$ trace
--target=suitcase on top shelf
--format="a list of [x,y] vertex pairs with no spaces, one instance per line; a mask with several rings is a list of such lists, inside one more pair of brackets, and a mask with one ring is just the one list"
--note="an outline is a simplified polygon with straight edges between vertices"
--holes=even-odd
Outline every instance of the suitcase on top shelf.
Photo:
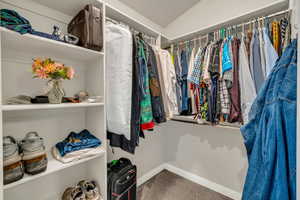
[[101,9],[98,8],[92,5],[87,5],[84,9],[79,12],[71,21],[68,25],[68,33],[69,33],[79,38],[79,42],[78,45],[86,48],[94,50],[101,51],[103,47],[103,15]]
[[135,165],[132,165],[131,161],[125,158],[121,158],[121,159],[112,162],[108,164],[108,185],[107,190],[108,196],[108,200],[136,200],[137,187],[136,182],[137,174],[137,170]]

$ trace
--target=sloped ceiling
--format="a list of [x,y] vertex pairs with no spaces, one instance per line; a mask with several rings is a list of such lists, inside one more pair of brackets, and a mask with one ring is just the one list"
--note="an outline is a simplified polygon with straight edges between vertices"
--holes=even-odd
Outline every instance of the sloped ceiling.
[[186,11],[192,7],[201,0],[119,0],[128,6],[135,10],[155,23],[161,25],[159,26],[165,27],[172,22]]

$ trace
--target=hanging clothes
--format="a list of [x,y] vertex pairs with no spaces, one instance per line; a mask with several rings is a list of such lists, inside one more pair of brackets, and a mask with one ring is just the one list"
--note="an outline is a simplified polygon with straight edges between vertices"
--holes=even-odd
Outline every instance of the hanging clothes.
[[127,140],[131,140],[130,131],[132,97],[132,49],[133,44],[131,32],[130,32],[128,27],[117,25],[109,22],[106,26],[106,33],[107,37],[106,42],[107,50],[106,64],[107,68],[106,73],[107,87],[106,102],[108,102],[106,109],[107,113],[107,128],[108,132],[119,135],[124,135]]
[[163,94],[163,99],[165,107],[165,111],[167,119],[171,119],[174,115],[178,115],[178,108],[176,92],[176,75],[175,68],[172,62],[170,53],[166,50],[162,50],[156,47],[153,47],[153,48],[157,54],[159,59],[160,65],[158,65],[158,71],[160,82],[164,83],[165,84],[161,85]]
[[131,140],[129,141],[120,138],[119,140],[116,138],[110,140],[112,140],[119,141],[117,146],[121,147],[124,150],[131,153],[135,152],[136,145],[137,147],[139,143],[139,139],[140,133],[142,136],[142,132],[140,127],[141,123],[141,104],[142,94],[140,90],[140,81],[141,83],[140,74],[140,68],[138,63],[138,59],[137,42],[138,41],[137,37],[133,34],[132,33],[133,42],[133,46],[132,51],[133,49],[132,66],[133,71],[132,88],[132,101],[131,122]]
[[149,83],[149,73],[147,64],[148,62],[148,58],[146,54],[146,46],[143,40],[139,39],[138,42],[138,62],[140,69],[140,76],[141,80],[140,87],[142,95],[141,106],[141,129],[142,131],[147,130],[151,130],[153,129],[155,125],[153,121],[153,115],[152,110],[151,97]]
[[266,62],[266,72],[265,77],[268,77],[272,70],[275,65],[276,62],[278,58],[278,55],[272,44],[270,39],[268,35],[268,31],[264,26],[263,30],[264,46],[264,50]]
[[186,115],[188,112],[188,86],[187,82],[188,70],[188,59],[187,52],[183,50],[181,52],[181,65],[182,69],[181,74],[181,81],[182,81],[181,85],[182,97],[182,101],[181,106],[182,104],[182,109],[181,113],[182,115]]
[[154,51],[150,45],[147,45],[147,48],[149,56],[148,62],[149,80],[151,96],[151,103],[152,107],[153,117],[156,123],[161,123],[166,122],[166,119],[165,112],[162,99],[161,86],[158,75],[157,62]]
[[[140,105],[141,95],[139,85],[140,81],[139,76],[139,69],[137,61],[136,42],[134,35],[131,35],[132,44],[130,46],[130,42],[125,42],[130,39],[128,37],[129,29],[122,25],[107,23],[106,28],[106,33],[111,35],[107,39],[106,43],[111,43],[107,47],[107,52],[112,52],[106,55],[107,66],[109,67],[114,64],[114,68],[107,69],[106,74],[112,76],[116,74],[110,73],[121,64],[118,62],[114,62],[116,57],[120,58],[124,57],[128,57],[128,60],[123,58],[123,62],[127,64],[128,70],[130,65],[132,69],[132,85],[131,97],[130,124],[130,138],[128,138],[124,135],[110,131],[109,127],[107,127],[107,137],[112,147],[118,147],[125,151],[130,153],[134,153],[135,149],[139,142],[140,128]],[[107,102],[123,101],[123,98],[119,99],[116,99],[115,95],[119,96],[118,93],[109,93],[116,90],[109,90],[110,87],[118,87],[118,85],[114,85],[115,81],[113,80],[121,80],[118,78],[114,77],[106,80],[113,82],[109,87],[107,84],[107,97],[109,94],[112,101],[107,99]],[[114,38],[110,31],[118,28],[122,32],[125,27],[126,33],[127,34],[119,34],[117,30]],[[120,47],[120,42],[125,51],[129,54],[128,50],[132,49],[131,55],[122,55],[123,51]],[[107,109],[107,123],[108,125],[111,118],[108,118],[110,111],[108,106]],[[123,118],[119,118],[120,114],[122,115],[122,113],[117,113],[117,116],[113,117],[113,120],[120,120]],[[110,103],[109,106],[117,106],[115,105]],[[126,86],[126,84],[122,83],[122,87]],[[129,61],[129,57],[131,57],[131,62]],[[129,79],[127,84],[131,83]],[[125,59],[129,62],[124,62]],[[122,73],[124,76],[124,72],[119,72]]]
[[174,64],[176,76],[176,94],[178,106],[178,113],[181,113],[182,111],[182,95],[181,86],[182,82],[181,77],[181,65],[179,51],[178,49],[176,53],[174,56]]
[[230,111],[229,122],[233,123],[236,122],[242,122],[241,104],[240,99],[240,89],[239,70],[239,58],[238,60],[239,53],[240,43],[239,39],[235,38],[233,38],[232,41],[232,45],[233,65],[233,82],[231,90],[230,88],[231,100],[231,106]]
[[189,93],[188,92],[189,99],[188,104],[189,102],[189,110],[188,114],[192,115],[197,113],[197,111],[195,101],[195,89],[194,85],[190,82],[189,83],[189,78],[191,75],[193,71],[193,69],[195,58],[195,53],[196,49],[195,47],[191,50],[190,57],[188,71],[187,81],[188,85],[188,89]]
[[200,85],[201,65],[202,67],[201,63],[202,64],[201,60],[203,52],[203,49],[199,48],[197,53],[196,54],[193,65],[192,66],[191,72],[188,77],[188,81],[198,86]]
[[260,28],[258,29],[259,39],[260,54],[261,58],[261,65],[264,81],[266,80],[266,57],[264,49],[265,45],[264,35],[263,30],[263,28]]
[[245,36],[242,36],[241,45],[240,44],[239,55],[239,76],[241,92],[240,96],[241,102],[241,107],[243,119],[243,122],[246,123],[248,122],[248,114],[250,110],[251,106],[254,101],[256,97],[256,90],[254,82],[250,71],[249,64],[248,55],[246,47]]
[[244,138],[248,156],[249,166],[243,193],[242,200],[256,200],[260,199],[277,200],[296,200],[296,121],[297,99],[297,40],[294,40],[291,44],[285,51],[277,63],[269,77],[262,88],[252,107],[249,117],[249,123],[242,127],[241,131]]
[[[196,48],[191,46],[191,41],[185,41],[186,45],[179,45],[179,51],[172,51],[175,61],[174,61],[177,80],[176,83],[176,92],[178,104],[178,109],[182,115],[195,115],[195,119],[200,123],[207,123],[216,124],[224,122],[235,123],[241,123],[248,121],[248,113],[253,101],[276,62],[278,56],[271,41],[276,42],[277,38],[281,38],[277,48],[282,49],[288,40],[289,21],[285,18],[280,21],[280,26],[275,26],[279,29],[273,28],[272,33],[274,37],[270,38],[268,30],[260,24],[257,28],[248,32],[246,36],[241,40],[232,36],[223,36],[223,40],[208,41],[208,44],[203,48]],[[264,21],[267,27],[270,24],[266,21]]]
[[212,45],[210,61],[208,70],[210,74],[211,80],[210,90],[209,109],[209,114],[208,121],[215,123],[219,121],[219,114],[221,109],[221,105],[219,93],[219,87],[220,89],[219,80],[220,76],[219,69],[220,59],[219,55],[222,42],[222,40],[220,40],[213,44]]
[[261,63],[260,46],[258,31],[256,30],[253,31],[252,44],[252,49],[251,47],[252,53],[251,51],[252,57],[252,76],[255,84],[256,90],[257,94],[258,93],[261,87],[264,82],[264,75]]
[[272,37],[273,45],[275,49],[279,56],[281,55],[280,42],[281,44],[280,31],[280,25],[278,21],[274,21],[273,23],[272,21]]
[[281,38],[281,47],[282,51],[284,51],[286,47],[290,44],[291,40],[291,25],[288,19],[286,17],[280,20]]

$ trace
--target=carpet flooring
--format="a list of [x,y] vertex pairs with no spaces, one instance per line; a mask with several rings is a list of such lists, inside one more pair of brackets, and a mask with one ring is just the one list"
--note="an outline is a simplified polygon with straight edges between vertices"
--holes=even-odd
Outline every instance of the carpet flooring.
[[138,196],[137,200],[232,200],[232,199],[222,195],[209,189],[194,183],[181,177],[170,172],[165,170],[160,173],[138,188]]

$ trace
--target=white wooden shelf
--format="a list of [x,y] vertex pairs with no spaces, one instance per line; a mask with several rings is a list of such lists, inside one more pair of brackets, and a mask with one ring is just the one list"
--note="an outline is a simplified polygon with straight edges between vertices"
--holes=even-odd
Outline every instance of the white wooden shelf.
[[74,108],[94,107],[100,106],[104,106],[104,103],[63,103],[61,104],[37,104],[19,105],[2,105],[2,110],[5,111],[14,111],[31,110],[42,110],[55,109]]
[[20,180],[10,184],[4,186],[4,190],[5,190],[16,187],[17,186],[40,178],[56,172],[60,171],[64,169],[84,163],[94,159],[103,157],[104,156],[106,151],[103,149],[101,150],[103,151],[95,156],[94,156],[86,158],[80,160],[65,164],[60,162],[60,161],[55,160],[52,156],[50,152],[48,155],[48,160],[49,158],[47,169],[45,172],[35,175],[29,175],[25,174],[25,176]]
[[0,29],[2,40],[2,48],[7,49],[11,49],[15,51],[22,52],[30,52],[34,54],[39,55],[43,54],[48,56],[61,58],[85,62],[96,59],[105,54],[102,52],[96,51],[78,46],[66,43],[37,36],[30,34],[26,34],[22,35],[18,33],[5,28],[0,27]]
[[217,125],[212,126],[212,125],[208,123],[202,124],[197,122],[194,118],[194,116],[184,116],[176,115],[172,117],[171,120],[176,121],[177,121],[185,123],[189,123],[196,124],[202,126],[209,126],[217,128],[223,128],[236,130],[240,130],[241,126],[240,124],[223,123],[221,123]]
[[[7,104],[5,100],[19,94],[34,94],[43,91],[37,81],[32,81],[30,66],[33,58],[50,58],[74,67],[77,76],[71,82],[64,86],[68,94],[74,94],[79,91],[87,91],[92,94],[105,98],[105,48],[101,52],[62,42],[30,34],[23,34],[4,28],[0,26],[0,65],[2,73],[1,89],[2,99],[2,105],[0,102],[0,111],[5,114],[0,122],[1,130],[1,137],[8,135],[18,139],[23,137],[26,132],[35,131],[44,139],[45,149],[51,149],[56,143],[64,138],[64,133],[86,129],[92,132],[95,137],[102,141],[101,152],[94,156],[65,164],[53,158],[52,154],[48,152],[48,163],[46,172],[35,175],[25,174],[21,180],[4,186],[0,188],[0,200],[17,200],[22,199],[41,200],[60,199],[63,191],[68,187],[81,180],[88,179],[95,180],[98,184],[102,194],[106,200],[107,180],[106,140],[104,100],[100,100],[96,103],[87,103],[37,104],[21,104],[15,105]],[[92,4],[101,9],[105,19],[105,5],[104,0],[66,0],[62,1],[58,0],[1,0],[1,8],[15,10],[29,21],[35,30],[51,33],[53,25],[59,26],[62,32],[66,34],[68,24],[73,17],[88,4]],[[68,112],[73,110],[81,112],[74,114]]]

